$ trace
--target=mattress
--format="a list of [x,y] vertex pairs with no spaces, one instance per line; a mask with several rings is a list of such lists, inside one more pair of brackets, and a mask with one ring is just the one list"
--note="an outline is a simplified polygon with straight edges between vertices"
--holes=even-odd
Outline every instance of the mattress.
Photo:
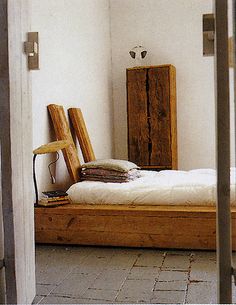
[[[117,204],[140,205],[185,205],[189,206],[193,205],[198,206],[211,206],[215,205],[216,199],[216,171],[212,169],[197,169],[188,171],[172,170],[166,170],[158,172],[141,170],[141,177],[133,181],[125,183],[109,183],[90,181],[79,182],[71,186],[67,192],[74,204]],[[236,182],[236,168],[231,168],[231,180],[230,184],[231,196],[231,204],[236,206],[235,186]]]

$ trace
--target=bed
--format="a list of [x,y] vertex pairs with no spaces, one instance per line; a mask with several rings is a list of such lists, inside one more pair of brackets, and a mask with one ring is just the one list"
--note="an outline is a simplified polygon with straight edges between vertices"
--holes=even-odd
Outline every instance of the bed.
[[[128,184],[123,183],[120,190],[116,184],[106,184],[106,188],[112,188],[110,196],[101,190],[101,183],[85,182],[78,182],[80,166],[74,142],[71,142],[71,146],[66,148],[63,152],[68,169],[73,182],[77,182],[67,191],[74,202],[73,204],[59,207],[49,208],[39,207],[35,208],[35,220],[36,242],[43,243],[112,246],[141,247],[191,249],[216,249],[216,209],[214,204],[215,200],[215,174],[213,170],[198,170],[187,172],[182,171],[142,172],[142,177],[130,184],[139,184],[131,200],[126,199]],[[70,117],[80,144],[83,155],[86,162],[95,159],[84,121],[80,110],[74,108],[69,110]],[[57,105],[49,105],[48,108],[52,118],[55,131],[58,140],[72,140],[68,124],[62,107]],[[153,192],[146,192],[142,199],[138,199],[137,193],[144,184],[142,180],[154,181],[154,175],[159,176],[159,180],[163,185],[161,196],[155,203],[156,196],[155,181],[151,186]],[[232,246],[236,250],[236,218],[235,195],[234,191],[235,181],[232,180]],[[189,183],[187,189],[179,179],[179,175]],[[178,187],[165,188],[169,182]],[[235,177],[235,169],[231,169],[232,179]],[[184,191],[189,191],[187,196],[183,199]],[[196,184],[197,181],[203,181],[207,183]],[[166,197],[166,193],[172,193],[170,197]],[[177,195],[172,191],[177,188]],[[202,193],[197,189],[201,186]],[[114,191],[118,196],[114,197]],[[124,197],[119,196],[123,192]]]

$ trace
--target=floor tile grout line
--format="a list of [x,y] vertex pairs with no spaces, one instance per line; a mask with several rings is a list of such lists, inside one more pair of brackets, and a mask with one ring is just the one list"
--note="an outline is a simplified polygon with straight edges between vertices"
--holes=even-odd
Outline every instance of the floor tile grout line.
[[85,298],[81,296],[67,295],[65,295],[55,294],[50,296],[54,297],[58,297],[62,298],[75,300],[79,299],[90,300],[99,300],[103,301],[102,300],[110,302],[114,302],[112,301],[104,298],[102,299],[94,298],[88,297],[90,298]]
[[[91,288],[92,287],[87,287],[89,288],[85,288],[85,289],[82,293],[82,294],[77,296],[76,298],[83,298],[83,296],[86,292],[87,290]],[[93,284],[101,274],[106,270],[107,270],[106,268],[102,270],[96,275],[96,276],[93,282]],[[112,259],[112,258],[118,254],[114,253],[113,253],[108,261],[108,265],[109,263]],[[51,295],[54,295],[63,297],[62,295],[58,294],[52,294],[52,293],[57,287],[55,287],[51,293]],[[88,256],[84,258],[84,260],[93,254],[94,254],[95,250],[94,252],[89,254]],[[72,298],[73,297],[72,295],[68,295],[64,297]],[[92,283],[92,282],[90,283],[91,285]],[[106,301],[111,301],[109,300],[108,300]],[[71,273],[73,272],[72,270]],[[58,285],[59,286],[61,283]],[[65,277],[64,279],[66,279]]]
[[159,278],[164,264],[165,258],[166,260],[167,252],[164,252],[163,255],[163,257],[161,265],[159,269],[158,275],[156,279],[155,278],[155,282],[152,292],[156,291],[155,290],[155,288],[158,282],[159,282]]
[[116,302],[120,292],[121,292],[122,287],[123,287],[125,282],[127,279],[128,275],[133,267],[134,267],[138,259],[142,254],[142,253],[139,254],[138,255],[137,253],[136,258],[132,266],[130,266],[129,271],[128,273],[127,271],[127,275],[120,286],[116,295],[114,299],[114,302]]
[[[45,292],[45,296],[38,294],[35,305],[45,301],[42,300],[48,296],[52,296],[56,297],[57,295],[53,293],[57,287],[61,285],[64,281],[68,283],[67,287],[70,287],[68,280],[71,274],[76,272],[77,269],[82,274],[82,272],[86,273],[86,276],[85,285],[82,285],[82,289],[78,290],[76,281],[73,289],[67,290],[64,286],[64,288],[57,290],[63,294],[63,292],[69,292],[71,291],[71,295],[58,295],[59,299],[58,300],[59,303],[63,303],[63,299],[60,299],[60,297],[68,299],[75,299],[80,298],[82,302],[86,303],[86,298],[88,301],[88,303],[93,302],[100,305],[99,299],[105,303],[109,302],[109,304],[116,303],[119,298],[120,289],[123,284],[129,279],[129,275],[133,274],[135,281],[135,277],[140,280],[145,278],[150,282],[144,283],[137,284],[134,282],[130,282],[127,286],[125,286],[120,295],[121,303],[125,303],[126,289],[134,289],[134,293],[130,294],[129,302],[136,302],[135,291],[140,295],[139,301],[137,295],[137,300],[141,303],[156,302],[160,301],[162,303],[166,299],[166,304],[174,298],[182,298],[183,304],[185,304],[190,301],[192,290],[194,291],[195,287],[191,288],[191,284],[195,282],[194,280],[195,268],[195,261],[198,261],[198,255],[194,251],[187,253],[180,261],[177,259],[171,259],[167,261],[167,257],[172,255],[172,253],[161,251],[158,252],[156,261],[159,261],[158,267],[152,270],[153,266],[147,266],[153,263],[153,258],[156,259],[152,252],[149,252],[152,254],[146,257],[144,252],[132,252],[132,258],[128,259],[128,256],[125,255],[123,261],[125,263],[119,264],[122,262],[118,260],[114,261],[115,265],[111,264],[110,268],[108,267],[106,262],[110,262],[114,256],[118,255],[123,252],[117,252],[108,251],[108,252],[98,249],[90,250],[88,249],[90,253],[84,252],[80,258],[78,263],[76,259],[73,255],[69,259],[63,255],[56,256],[54,257],[64,260],[65,257],[65,267],[67,266],[71,269],[63,268],[58,275],[59,280],[62,276],[63,277],[60,281],[56,283],[54,287],[50,286],[51,282],[55,282],[55,279],[57,279],[57,274],[55,278],[55,276],[44,276],[44,273],[48,273],[47,269],[43,270],[39,269],[39,279],[46,279],[40,283],[36,284],[42,285],[49,286],[49,290],[45,288],[39,288],[38,292],[39,291]],[[108,275],[110,271],[117,270],[117,268],[120,269],[119,281],[117,281],[116,273],[112,274],[111,280],[116,282],[115,287],[112,283],[113,288],[119,288],[119,290],[109,293],[104,292],[100,293],[97,300],[97,292],[89,293],[88,289],[92,287],[92,284],[102,273],[107,272]],[[169,271],[185,272],[185,277],[181,281],[182,275],[180,274],[173,277],[169,275]],[[209,257],[199,253],[200,258],[201,258],[200,262],[204,264],[205,260],[213,260],[210,252]],[[90,264],[94,257],[99,263],[99,268],[94,268],[97,269],[93,271],[93,262]],[[172,269],[178,266],[184,266],[189,261],[187,270]],[[155,289],[153,288],[156,287],[157,291],[162,291],[162,294],[152,294],[151,289]],[[212,284],[211,278],[196,282],[204,282],[208,283]],[[146,267],[147,269],[143,271],[142,268],[134,270],[133,273],[134,266],[139,267]],[[147,293],[144,298],[141,298],[141,294],[143,290]],[[139,260],[142,266],[138,266],[139,264],[137,261],[142,254],[144,256]],[[81,291],[81,295],[76,296],[76,291]],[[106,285],[101,285],[102,290],[106,289]],[[53,269],[54,264],[50,264],[48,263],[49,269],[51,265]],[[45,250],[45,258],[48,259],[47,253]],[[165,282],[173,283],[165,286]],[[84,267],[79,270],[82,262]],[[178,281],[183,283],[174,285]],[[97,288],[94,286],[100,287],[99,283],[93,286]],[[114,298],[114,296],[116,301],[110,301]],[[50,256],[51,260],[54,256]],[[160,274],[165,271],[162,276]],[[146,275],[150,275],[149,279]],[[154,277],[156,274],[156,282]],[[101,278],[101,282],[105,279]],[[92,260],[87,258],[92,257]],[[99,261],[98,258],[103,258]],[[78,277],[83,277],[83,274]],[[173,280],[174,277],[178,280]],[[50,284],[45,284],[46,281]],[[41,277],[41,271],[42,273],[43,277]],[[160,286],[157,284],[161,282]],[[88,259],[87,263],[84,262]],[[67,299],[65,302],[69,302]],[[126,254],[129,252],[124,252]],[[95,263],[96,267],[98,265]],[[174,292],[169,295],[169,293]],[[173,265],[173,268],[170,267]],[[70,279],[73,281],[73,278]],[[83,287],[86,285],[86,288]],[[60,260],[58,263],[60,264]],[[214,267],[213,265],[211,269]],[[204,287],[204,283],[202,284]],[[66,272],[71,271],[68,273]],[[91,287],[88,286],[91,285]],[[88,293],[85,292],[88,291]],[[152,297],[152,299],[149,298]]]
[[167,256],[167,252],[164,252],[163,255],[163,257],[161,265],[159,269],[158,275],[156,279],[155,280],[154,286],[153,287],[151,296],[150,301],[150,302],[152,301],[154,297],[154,293],[155,289],[156,286],[159,281],[158,281],[163,267],[165,260]]
[[[84,298],[82,297],[89,288],[85,288],[85,289],[80,296],[80,293],[78,296],[70,295],[53,294],[53,291],[60,285],[68,278],[71,273],[72,275],[72,270],[69,275],[66,277],[55,287],[54,288],[47,296],[44,297],[52,296],[56,296],[68,298],[75,299],[80,298]],[[103,271],[102,269],[101,272],[98,273],[95,278],[93,282],[97,281],[96,280],[100,275]]]
[[40,303],[44,298],[44,296],[39,296],[36,294],[35,298],[34,299],[37,297],[37,296],[42,298],[36,303],[35,304],[33,300],[33,303],[32,304],[36,305],[40,304]]
[[[67,280],[67,279],[73,272],[73,270],[71,270],[60,282],[56,283],[55,287],[45,296],[44,295],[43,299],[40,300],[40,302],[45,298],[53,294],[53,291],[60,286],[63,282]],[[91,256],[91,252],[83,258],[81,263],[83,264],[86,259],[90,256]],[[74,269],[77,267],[72,268]]]
[[[68,272],[70,273],[67,273],[65,277],[52,288],[52,290],[50,290],[48,294],[43,297],[43,299],[51,295],[56,288],[61,284],[68,278],[71,273],[72,275],[72,271]],[[41,299],[40,303],[42,301]]]
[[190,279],[191,273],[192,263],[194,260],[194,255],[191,253],[189,256],[189,265],[188,272],[187,283],[186,287],[185,292],[183,303],[186,304],[187,300],[188,292],[189,285],[190,283]]
[[[104,269],[99,272],[93,281],[93,284],[104,271],[105,270],[106,270],[106,268]],[[88,289],[87,287],[81,295],[81,298],[83,298],[83,296],[86,292],[89,288],[90,290],[90,287],[88,287]],[[115,253],[113,253],[110,258],[109,261],[110,262],[115,255]],[[90,283],[91,285],[92,283],[92,282]]]

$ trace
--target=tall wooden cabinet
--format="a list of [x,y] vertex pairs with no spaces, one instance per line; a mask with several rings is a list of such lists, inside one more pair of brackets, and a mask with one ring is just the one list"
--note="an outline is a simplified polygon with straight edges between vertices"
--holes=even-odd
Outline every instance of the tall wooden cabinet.
[[138,67],[127,69],[127,101],[128,123],[128,156],[129,160],[137,164],[143,168],[152,169],[177,169],[177,145],[176,122],[176,76],[175,67],[171,65],[164,65],[160,66]]

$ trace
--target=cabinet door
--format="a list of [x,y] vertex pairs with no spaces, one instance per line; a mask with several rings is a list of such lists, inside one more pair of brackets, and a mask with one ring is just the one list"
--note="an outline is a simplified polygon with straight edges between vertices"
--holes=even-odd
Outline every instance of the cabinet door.
[[127,101],[128,123],[128,144],[129,160],[136,163],[141,166],[149,164],[149,131],[147,118],[148,114],[147,84],[147,69],[141,69],[127,70]]
[[156,67],[148,69],[148,84],[149,82],[148,91],[148,100],[147,102],[149,111],[148,115],[149,121],[149,136],[150,140],[149,149],[150,160],[149,165],[152,166],[152,165],[170,167],[172,166],[171,141],[171,130],[170,107],[170,88],[169,67],[167,66],[165,67]]

